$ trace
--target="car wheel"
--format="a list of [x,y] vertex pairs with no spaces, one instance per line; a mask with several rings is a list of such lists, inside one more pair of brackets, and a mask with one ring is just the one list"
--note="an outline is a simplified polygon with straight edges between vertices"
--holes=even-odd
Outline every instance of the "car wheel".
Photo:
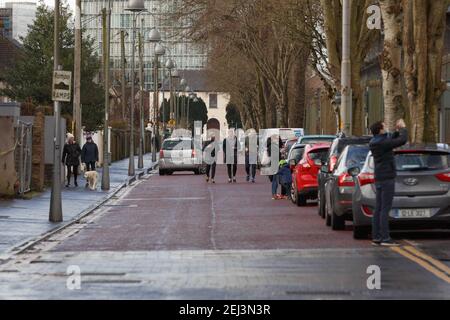
[[200,170],[198,169],[196,170],[194,170],[194,174],[196,175],[200,175]]
[[331,217],[329,213],[328,203],[325,200],[324,208],[325,206],[324,212],[325,216],[325,220],[326,226],[331,226]]
[[323,199],[322,192],[321,194],[320,189],[319,187],[318,194],[318,213],[320,217],[325,218],[324,200]]
[[298,196],[297,194],[297,206],[302,207],[300,206],[305,206],[307,205],[307,201],[305,197],[301,195],[300,196],[297,192]]
[[173,175],[173,171],[166,171],[165,174],[171,176],[169,175]]
[[297,204],[298,192],[297,188],[295,184],[296,183],[292,183],[291,192],[291,200],[293,204]]
[[333,207],[330,203],[331,215],[331,224],[332,230],[338,231],[339,230],[344,230],[345,228],[345,218],[342,216],[338,216],[335,212]]
[[368,239],[369,233],[369,227],[363,226],[353,226],[353,238],[357,240],[361,240]]
[[159,175],[162,176],[166,175],[165,174],[165,171],[160,169],[159,171]]

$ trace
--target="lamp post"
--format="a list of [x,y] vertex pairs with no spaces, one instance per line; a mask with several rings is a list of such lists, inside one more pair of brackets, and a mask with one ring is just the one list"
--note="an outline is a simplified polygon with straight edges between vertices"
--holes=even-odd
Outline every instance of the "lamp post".
[[137,15],[146,10],[144,6],[144,0],[128,0],[128,7],[124,10],[132,12],[132,55],[131,62],[132,66],[131,73],[131,101],[130,124],[130,150],[129,161],[128,176],[135,176],[134,147],[134,123],[135,91],[135,49],[136,27],[136,23]]
[[[175,121],[177,128],[179,124],[179,102],[177,90],[177,86],[176,85],[171,87],[175,88],[174,89],[175,101]],[[179,71],[176,68],[172,73],[172,78],[175,79],[179,79],[180,77]]]
[[170,121],[174,120],[174,104],[173,85],[172,71],[175,67],[175,65],[172,59],[168,59],[166,63],[166,68],[168,69],[169,75],[169,92],[170,110],[169,115]]
[[157,29],[151,29],[148,39],[148,42],[156,44],[155,47],[154,71],[153,82],[154,86],[153,109],[153,126],[152,149],[152,163],[156,162],[156,157],[157,149],[156,151],[157,142],[159,138],[158,111],[158,103],[159,99],[158,94],[158,64],[159,62],[158,55],[162,55],[165,54],[165,50],[160,45],[158,48],[158,44],[161,40],[161,36]]
[[185,124],[185,104],[186,106],[185,100],[185,96],[187,83],[186,79],[182,78],[180,81],[180,93],[182,100],[181,98],[180,105],[181,103],[180,110],[180,125],[184,126]]
[[350,0],[343,0],[342,6],[343,8],[343,30],[342,65],[341,69],[342,97],[342,101],[340,109],[341,117],[340,130],[346,135],[350,136],[352,133],[352,123],[351,119],[352,115],[352,97],[351,76],[350,39],[351,13]]

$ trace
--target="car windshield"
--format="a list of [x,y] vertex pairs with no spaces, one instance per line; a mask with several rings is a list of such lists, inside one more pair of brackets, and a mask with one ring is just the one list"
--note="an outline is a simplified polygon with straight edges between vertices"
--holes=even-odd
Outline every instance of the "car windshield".
[[449,169],[449,155],[445,154],[434,153],[426,152],[418,152],[416,153],[400,153],[396,155],[396,167],[397,171],[415,171],[438,170]]
[[310,151],[308,155],[311,160],[314,161],[318,159],[323,163],[325,163],[327,159],[328,149],[318,149],[316,150]]
[[348,151],[346,161],[346,167],[349,168],[357,167],[362,168],[365,162],[367,155],[369,152],[369,147],[350,147]]
[[192,150],[192,141],[190,140],[166,140],[163,144],[163,150],[169,150],[167,151],[174,150]]
[[305,149],[303,148],[294,148],[296,149],[292,149],[290,157],[289,161],[290,160],[295,159],[297,163],[302,159],[304,152]]

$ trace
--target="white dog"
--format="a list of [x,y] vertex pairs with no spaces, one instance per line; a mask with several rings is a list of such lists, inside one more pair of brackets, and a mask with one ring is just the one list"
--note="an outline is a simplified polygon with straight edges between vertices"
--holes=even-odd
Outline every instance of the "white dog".
[[90,189],[92,190],[96,190],[97,189],[98,179],[98,173],[95,171],[87,171],[89,172],[85,172],[84,176]]

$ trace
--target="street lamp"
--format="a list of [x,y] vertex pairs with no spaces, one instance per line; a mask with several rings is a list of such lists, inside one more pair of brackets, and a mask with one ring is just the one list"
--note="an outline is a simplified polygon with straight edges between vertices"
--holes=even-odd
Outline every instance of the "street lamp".
[[[162,46],[158,44],[161,40],[161,36],[157,29],[153,28],[150,32],[147,41],[155,44],[154,74],[153,78],[154,90],[153,104],[154,104],[153,128],[152,147],[152,163],[156,162],[156,152],[157,140],[159,139],[158,108],[159,97],[158,96],[158,67],[159,61],[158,57],[165,54],[165,50]],[[143,118],[142,120],[142,126],[143,124]]]
[[187,92],[187,102],[184,107],[186,108],[185,113],[185,123],[186,129],[188,129],[189,121],[189,109],[190,91],[191,91],[190,87],[186,85],[184,91],[185,92]]
[[[175,93],[174,91],[175,101],[175,121],[177,127],[179,123],[179,102],[177,90],[177,85],[173,86]],[[179,79],[180,77],[179,71],[176,68],[173,72],[172,70],[172,78],[175,79]]]
[[169,73],[169,87],[170,95],[169,93],[170,105],[170,113],[169,118],[170,116],[170,121],[174,120],[174,105],[173,84],[172,71],[175,67],[175,65],[172,59],[168,59],[166,63],[166,67]]
[[135,90],[135,48],[136,28],[136,24],[137,16],[141,13],[146,10],[144,6],[144,0],[128,0],[128,7],[124,10],[132,12],[132,56],[131,63],[132,67],[131,74],[131,99],[130,132],[130,148],[129,163],[128,176],[135,176],[134,149],[134,122]]

